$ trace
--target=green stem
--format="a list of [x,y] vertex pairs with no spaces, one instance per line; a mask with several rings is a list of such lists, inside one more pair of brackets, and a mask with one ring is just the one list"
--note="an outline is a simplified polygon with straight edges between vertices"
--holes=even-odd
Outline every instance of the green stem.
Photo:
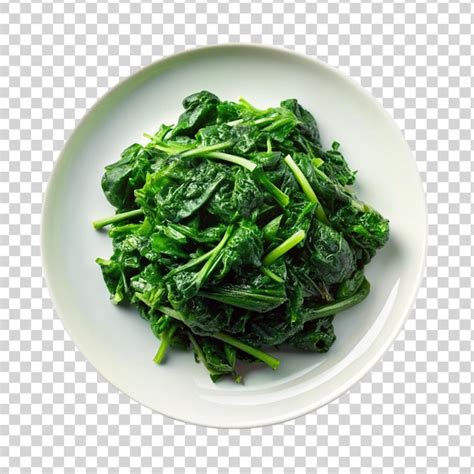
[[106,218],[93,221],[92,223],[95,229],[100,229],[108,225],[115,223],[143,214],[143,209],[134,209],[136,210],[129,211],[111,216]]
[[306,234],[304,230],[299,230],[294,234],[266,255],[263,259],[263,265],[267,266],[271,264],[290,250],[294,247],[304,239]]
[[237,339],[230,335],[223,332],[219,332],[211,336],[220,340],[245,352],[253,356],[263,362],[269,366],[274,370],[280,365],[280,361],[274,357]]
[[197,147],[183,145],[167,142],[168,143],[157,141],[155,137],[145,134],[146,137],[151,139],[153,147],[170,155],[175,155],[179,154],[183,157],[190,157],[202,155],[207,153],[224,149],[230,147],[233,143],[231,141],[219,143],[213,145]]
[[256,167],[253,172],[253,174],[255,177],[266,189],[278,203],[281,207],[285,207],[289,204],[290,200],[289,196],[287,195],[271,182],[261,167]]
[[257,166],[256,164],[249,160],[238,156],[226,153],[220,152],[212,152],[204,154],[206,158],[212,158],[219,159],[225,161],[242,166],[250,171],[254,171]]
[[311,202],[317,204],[315,213],[317,218],[324,223],[328,224],[329,222],[326,216],[323,208],[320,202],[306,177],[289,154],[284,159],[285,162],[289,167],[295,176],[303,191],[308,198]]
[[162,362],[167,350],[169,346],[170,340],[177,329],[178,326],[174,323],[169,329],[162,334],[160,346],[153,360],[156,364],[160,364]]
[[207,153],[213,152],[227,148],[231,147],[233,142],[229,141],[228,142],[216,143],[218,144],[201,147],[191,149],[180,154],[183,157],[190,157],[209,154]]
[[165,145],[157,143],[153,143],[153,147],[168,154],[169,155],[175,155],[180,154],[184,150],[186,151],[190,149],[187,147],[175,146]]
[[[153,147],[170,155],[174,155],[190,149],[190,146],[176,143],[163,142],[164,136],[157,137],[146,133],[142,134],[151,140]],[[168,129],[165,134],[169,131]]]
[[238,119],[231,121],[225,123],[226,125],[231,127],[234,126],[242,124],[244,121],[244,119],[240,118],[242,119]]
[[215,249],[211,249],[211,250],[200,256],[187,262],[187,263],[175,268],[165,275],[164,279],[166,280],[167,279],[175,274],[193,267],[205,261],[211,256]]
[[243,105],[254,113],[259,115],[267,112],[268,110],[269,109],[263,110],[264,109],[259,109],[255,107],[251,104],[244,98],[243,97],[239,97],[238,102]]
[[346,187],[341,186],[339,183],[334,182],[320,169],[315,166],[314,170],[318,176],[328,183],[329,183],[339,192],[345,195],[346,198],[348,198],[352,206],[362,212],[368,212],[371,208],[366,204],[354,198],[351,190]]
[[213,369],[208,365],[204,354],[200,346],[191,331],[188,331],[188,336],[199,360],[207,369],[212,380],[214,382],[224,374]]
[[[170,125],[162,125],[156,134],[153,136],[149,134],[145,133],[143,135],[151,140],[155,142],[163,142],[168,134],[174,129],[174,126]],[[185,145],[179,144],[176,145],[180,146],[184,146]]]
[[208,291],[199,291],[198,295],[210,299],[229,305],[249,310],[260,313],[265,313],[283,304],[287,299],[285,294],[281,295],[269,294],[265,292],[257,293],[258,292],[253,292],[247,288],[242,288],[230,286]]
[[233,232],[235,226],[230,225],[227,230],[223,237],[217,246],[213,250],[212,254],[198,273],[197,278],[198,283],[199,287],[203,284],[203,282],[207,277],[214,269],[218,258],[220,261],[220,252],[223,248],[229,239]]
[[271,138],[269,135],[267,138],[267,152],[272,152],[272,149]]
[[282,117],[268,126],[263,129],[263,131],[269,132],[274,130],[283,125],[285,125],[288,123],[293,122],[294,118],[290,117]]
[[284,159],[284,161],[289,167],[295,176],[296,180],[300,185],[303,191],[311,202],[315,203],[319,202],[317,197],[315,193],[307,179],[302,172],[298,166],[294,161],[290,155],[287,155]]
[[184,323],[184,317],[182,313],[172,308],[159,305],[161,306],[156,306],[156,308],[155,309],[170,317],[180,321]]
[[199,360],[205,365],[206,365],[206,361],[203,353],[200,347],[191,331],[187,331],[188,335],[188,336],[197,355]]
[[322,158],[317,157],[317,158],[312,159],[312,163],[315,168],[318,168],[324,164],[324,160],[320,159]]
[[142,228],[143,224],[144,223],[129,223],[124,225],[116,226],[109,230],[109,236],[113,238],[120,235],[137,231],[138,229]]
[[226,125],[231,126],[244,125],[262,125],[273,122],[279,116],[277,115],[272,115],[268,117],[264,117],[254,120],[249,120],[239,119],[229,122],[226,123]]
[[370,291],[370,284],[365,278],[364,281],[357,293],[349,297],[334,301],[325,305],[307,310],[305,313],[305,322],[333,315],[350,308],[358,304],[366,298]]
[[272,271],[269,269],[265,267],[262,267],[262,273],[263,273],[271,279],[278,283],[283,283],[284,281],[284,280]]
[[187,262],[187,263],[175,268],[165,275],[164,279],[166,280],[175,274],[193,267],[205,261],[210,259],[221,250],[227,241],[230,237],[234,229],[234,225],[230,225],[227,229],[224,235],[219,243],[214,248],[202,255],[194,259]]

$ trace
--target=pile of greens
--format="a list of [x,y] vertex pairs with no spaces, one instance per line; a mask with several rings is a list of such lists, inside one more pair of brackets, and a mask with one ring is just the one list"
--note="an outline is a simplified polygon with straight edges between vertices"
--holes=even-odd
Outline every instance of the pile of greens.
[[102,180],[102,188],[107,199],[117,210],[114,216],[93,222],[96,230],[108,225],[114,253],[109,260],[97,258],[113,303],[135,305],[161,343],[154,360],[161,363],[169,347],[184,349],[191,347],[197,360],[206,367],[213,381],[228,374],[241,381],[236,369],[236,360],[261,361],[275,369],[280,361],[261,349],[270,346],[291,346],[305,351],[326,352],[336,340],[332,323],[334,315],[361,302],[369,293],[370,286],[362,270],[389,238],[389,222],[374,209],[358,199],[349,187],[355,180],[355,172],[349,168],[335,141],[329,151],[322,146],[316,120],[295,99],[283,100],[279,107],[260,110],[241,98],[238,102],[222,101],[214,94],[202,90],[183,99],[184,110],[174,126],[162,125],[145,146],[134,144],[124,150],[119,161],[106,167]]

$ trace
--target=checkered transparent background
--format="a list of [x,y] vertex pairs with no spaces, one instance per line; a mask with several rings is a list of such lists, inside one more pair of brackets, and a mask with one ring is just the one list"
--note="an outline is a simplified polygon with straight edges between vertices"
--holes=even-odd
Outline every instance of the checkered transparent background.
[[[83,1],[0,1],[0,6],[0,170],[1,174],[0,269],[0,366],[0,471],[78,472],[82,469],[140,473],[154,467],[156,472],[249,472],[250,468],[268,473],[301,472],[317,467],[323,472],[358,472],[365,467],[403,472],[452,472],[473,470],[473,323],[472,319],[473,283],[472,220],[473,36],[474,8],[470,0],[456,1],[257,1],[225,2],[207,1],[125,2]],[[228,42],[258,42],[288,47],[321,59],[342,69],[366,87],[394,116],[414,152],[425,185],[429,211],[429,246],[426,276],[409,321],[392,348],[364,379],[338,400],[312,414],[284,424],[249,430],[219,430],[187,425],[156,414],[134,402],[104,381],[76,350],[55,314],[42,278],[39,238],[42,195],[54,162],[66,139],[89,107],[121,79],[157,59],[192,46]]]

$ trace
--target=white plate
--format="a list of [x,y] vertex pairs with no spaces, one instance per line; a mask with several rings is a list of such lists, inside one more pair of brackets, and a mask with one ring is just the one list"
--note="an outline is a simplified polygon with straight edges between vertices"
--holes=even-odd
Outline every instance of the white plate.
[[[250,45],[225,45],[196,49],[164,59],[142,70],[117,86],[98,102],[80,123],[59,157],[49,184],[43,210],[42,247],[45,275],[55,307],[67,331],[81,352],[108,381],[137,401],[161,413],[179,420],[214,427],[250,427],[285,421],[318,408],[344,393],[374,365],[395,339],[411,308],[423,272],[427,227],[424,195],[414,160],[396,124],[377,102],[357,84],[340,72],[320,62],[286,50]],[[111,253],[111,242],[106,233],[93,230],[91,221],[114,212],[101,192],[100,179],[105,165],[117,160],[121,151],[134,141],[144,143],[143,132],[155,132],[162,122],[173,123],[180,112],[182,99],[189,94],[204,89],[211,90],[223,99],[235,100],[241,95],[260,107],[274,106],[283,99],[295,97],[314,114],[319,124],[323,143],[328,148],[334,139],[342,144],[342,150],[352,167],[359,170],[356,189],[359,196],[381,211],[391,222],[391,240],[366,269],[373,290],[363,303],[335,318],[336,342],[327,354],[278,352],[282,365],[275,371],[255,364],[245,375],[245,385],[238,385],[227,379],[213,385],[204,367],[194,362],[192,354],[173,351],[162,366],[155,365],[152,359],[159,344],[146,322],[137,313],[111,305],[99,268],[93,261],[98,256],[107,258]]]

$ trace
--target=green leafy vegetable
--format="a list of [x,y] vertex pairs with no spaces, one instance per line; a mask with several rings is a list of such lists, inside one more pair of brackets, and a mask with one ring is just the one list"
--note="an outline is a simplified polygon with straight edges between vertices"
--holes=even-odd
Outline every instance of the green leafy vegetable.
[[349,167],[336,141],[327,151],[323,147],[317,123],[313,116],[294,99],[283,100],[278,107],[260,109],[241,97],[237,102],[223,101],[207,90],[186,97],[176,125],[162,125],[154,135],[145,134],[149,141],[146,145],[133,144],[125,150],[118,161],[106,167],[101,183],[106,198],[115,207],[115,214],[92,222],[96,229],[107,227],[114,248],[110,259],[97,259],[113,304],[133,304],[144,319],[148,320],[153,333],[161,342],[153,360],[158,364],[164,363],[173,350],[191,348],[197,361],[207,369],[213,382],[227,375],[240,383],[242,379],[237,370],[237,361],[260,361],[275,370],[281,362],[266,351],[267,346],[292,347],[305,351],[322,352],[328,351],[336,338],[332,322],[335,315],[362,302],[369,295],[370,285],[363,274],[364,267],[389,238],[389,222],[376,210],[359,200],[348,186],[354,183],[356,175]]
[[117,162],[107,166],[101,182],[104,193],[109,202],[115,207],[122,211],[132,209],[136,207],[134,200],[134,190],[143,186],[147,175],[151,168],[151,164],[161,159],[162,155],[159,151],[150,146],[144,147],[138,144],[133,144],[122,152],[121,159]]
[[170,138],[172,138],[180,135],[193,136],[199,129],[207,124],[211,123],[215,120],[217,113],[217,106],[220,101],[218,97],[211,93],[206,91],[201,91],[185,98],[182,104],[185,110],[179,117],[177,125],[170,131]]

